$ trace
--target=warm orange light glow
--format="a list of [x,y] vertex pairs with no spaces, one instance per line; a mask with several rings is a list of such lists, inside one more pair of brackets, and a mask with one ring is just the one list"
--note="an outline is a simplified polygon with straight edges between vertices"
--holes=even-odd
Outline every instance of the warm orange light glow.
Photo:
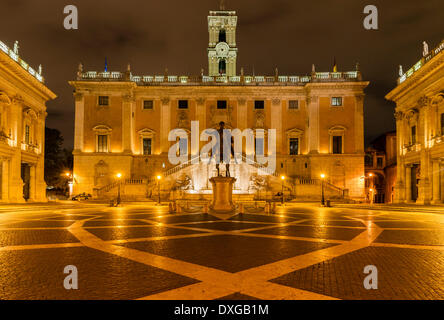
[[369,177],[372,177],[373,175],[373,173],[371,173],[370,172]]
[[327,176],[323,173],[320,175],[321,179],[323,179]]
[[370,188],[370,192],[373,192],[375,190],[371,189]]
[[160,176],[159,174],[156,178],[158,178],[156,179],[160,181],[162,178],[161,174]]
[[285,180],[285,176],[282,175],[281,178],[281,180]]
[[116,176],[119,180],[122,176],[122,174],[121,173],[117,173]]

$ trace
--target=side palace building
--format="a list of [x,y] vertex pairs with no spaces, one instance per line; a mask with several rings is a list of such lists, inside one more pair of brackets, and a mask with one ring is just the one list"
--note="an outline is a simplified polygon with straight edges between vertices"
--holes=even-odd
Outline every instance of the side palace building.
[[[99,197],[116,194],[116,175],[120,172],[126,191],[122,191],[127,197],[144,194],[148,196],[158,189],[148,187],[155,184],[153,177],[162,175],[162,191],[181,189],[187,194],[211,194],[211,185],[208,181],[215,173],[214,165],[188,163],[175,166],[168,161],[168,151],[175,142],[168,141],[169,131],[178,128],[191,132],[191,121],[199,121],[200,130],[218,127],[219,122],[224,121],[227,129],[276,129],[276,170],[267,170],[257,163],[232,164],[232,175],[237,179],[234,194],[253,194],[258,181],[266,180],[267,189],[272,193],[281,190],[281,175],[285,176],[285,191],[295,196],[320,196],[320,176],[324,173],[327,192],[357,199],[364,199],[364,151],[363,118],[364,90],[370,82],[363,81],[359,68],[348,72],[316,72],[314,65],[310,74],[305,76],[292,76],[280,75],[277,70],[273,76],[245,75],[242,67],[238,73],[236,62],[238,53],[236,34],[238,18],[235,11],[211,11],[208,17],[209,42],[208,47],[208,75],[188,76],[159,75],[155,76],[135,76],[129,65],[125,72],[106,72],[84,71],[80,64],[76,80],[69,83],[75,90],[74,193],[87,192]],[[269,154],[265,138],[256,137],[256,143],[264,147],[264,154]],[[197,150],[190,150],[190,154],[195,154]]]
[[0,41],[0,202],[11,203],[18,203],[26,201],[36,201],[41,202],[46,201],[46,184],[44,180],[44,140],[46,112],[46,101],[55,99],[56,95],[44,85],[44,80],[41,74],[41,68],[37,71],[20,58],[18,51],[18,41],[11,50],[6,44]]
[[444,199],[444,40],[438,46],[429,52],[424,52],[424,56],[411,68],[400,76],[398,80],[398,86],[389,93],[385,98],[396,102],[397,147],[398,151],[397,168],[397,180],[395,188],[395,203],[406,203],[415,202],[419,204],[442,203]]

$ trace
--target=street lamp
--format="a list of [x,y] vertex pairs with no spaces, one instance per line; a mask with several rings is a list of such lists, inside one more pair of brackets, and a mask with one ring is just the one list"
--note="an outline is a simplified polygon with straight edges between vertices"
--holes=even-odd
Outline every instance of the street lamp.
[[284,204],[284,186],[285,176],[283,175],[281,176],[282,184],[282,207]]
[[321,179],[321,203],[323,207],[325,204],[324,187],[324,181],[325,177],[326,177],[324,173],[323,173],[320,175]]
[[157,178],[158,184],[157,182],[158,186],[158,205],[162,204],[161,203],[160,187],[160,182],[162,178],[162,176],[161,175],[157,175],[156,180]]
[[118,189],[117,204],[118,206],[121,202],[121,179],[122,175],[121,173],[117,173],[116,177],[119,181],[118,182]]
[[374,180],[373,175],[374,177],[373,173],[369,173],[369,184],[368,184],[370,188],[369,191],[370,191],[370,195],[371,199],[369,199],[371,204],[373,203],[374,196],[373,192],[374,194]]
[[73,175],[71,172],[66,172],[65,174],[65,178],[66,177],[68,181],[69,195],[69,199],[71,199],[73,191],[74,176]]
[[370,198],[371,198],[370,200],[370,204],[373,204],[374,202],[374,189],[372,188],[368,191],[370,191]]

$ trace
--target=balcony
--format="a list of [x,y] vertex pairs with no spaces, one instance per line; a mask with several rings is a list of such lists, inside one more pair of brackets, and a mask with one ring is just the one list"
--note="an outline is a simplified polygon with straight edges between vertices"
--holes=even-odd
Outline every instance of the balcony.
[[40,154],[40,149],[38,144],[35,144],[22,142],[21,147],[22,151],[38,154]]

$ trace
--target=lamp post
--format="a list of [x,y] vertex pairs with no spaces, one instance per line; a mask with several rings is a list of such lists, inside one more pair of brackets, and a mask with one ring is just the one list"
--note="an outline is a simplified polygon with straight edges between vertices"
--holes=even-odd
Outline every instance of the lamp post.
[[373,175],[374,177],[373,173],[369,173],[369,184],[370,190],[369,188],[370,194],[370,198],[369,200],[372,205],[374,197],[374,196],[373,192],[374,194],[374,180]]
[[285,176],[282,175],[281,177],[282,185],[282,206],[284,206],[284,186]]
[[323,173],[320,175],[321,179],[321,205],[324,206],[325,204],[324,188],[324,184],[325,174]]
[[120,205],[121,201],[121,180],[122,174],[120,173],[119,172],[116,176],[116,177],[118,180],[118,192],[117,201],[117,205]]
[[160,184],[162,177],[161,175],[158,175],[156,178],[158,182],[157,185],[158,183],[158,205],[162,204],[161,203],[160,187]]
[[68,180],[69,196],[68,200],[69,199],[71,199],[73,191],[73,187],[74,179],[73,174],[70,172],[66,172],[65,175]]
[[374,201],[374,189],[372,188],[368,191],[370,191],[370,204],[373,205]]

